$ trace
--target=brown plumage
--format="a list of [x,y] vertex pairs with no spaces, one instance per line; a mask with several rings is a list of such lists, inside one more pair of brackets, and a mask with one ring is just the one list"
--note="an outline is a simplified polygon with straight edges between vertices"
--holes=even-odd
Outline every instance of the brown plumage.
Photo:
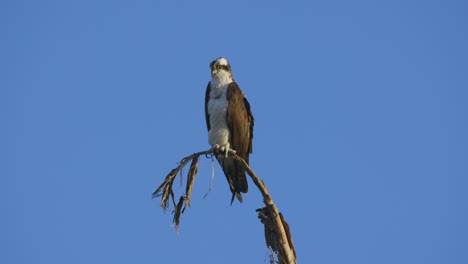
[[[227,101],[226,116],[226,122],[229,132],[229,147],[237,152],[236,154],[243,158],[249,164],[249,156],[252,152],[252,144],[254,120],[249,103],[237,84],[233,80],[228,86],[225,96]],[[245,172],[240,163],[232,158],[226,158],[224,153],[217,156],[218,161],[222,168],[226,177],[233,195],[231,204],[235,195],[242,203],[242,197],[240,193],[248,193],[248,186]],[[210,116],[208,107],[208,103],[210,99],[210,93],[212,88],[210,82],[207,87],[205,97],[205,112],[208,131],[212,128],[210,121]],[[225,69],[230,73],[230,67],[228,64]],[[210,64],[213,71],[213,69],[215,61]]]

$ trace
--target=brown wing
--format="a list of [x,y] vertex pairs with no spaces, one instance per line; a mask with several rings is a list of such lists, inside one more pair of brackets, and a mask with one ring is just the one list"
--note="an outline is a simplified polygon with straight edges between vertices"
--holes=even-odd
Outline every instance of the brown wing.
[[[229,85],[227,92],[227,98],[228,102],[227,109],[227,123],[230,133],[229,144],[230,142],[230,148],[235,150],[248,164],[249,160],[249,154],[252,153],[252,144],[254,120],[251,112],[249,103],[240,89],[237,84],[234,82]],[[230,203],[232,204],[234,197],[237,197],[240,202],[242,202],[242,197],[240,193],[248,193],[248,185],[244,169],[239,162],[231,158],[224,159],[218,159],[222,167],[230,186],[233,196]]]
[[227,107],[227,124],[230,130],[230,148],[234,149],[248,164],[249,161],[249,154],[252,153],[252,145],[253,133],[254,119],[250,109],[250,105],[246,98],[236,83],[232,82],[228,88],[227,93],[228,106]]
[[209,131],[211,126],[210,125],[210,118],[208,112],[208,106],[209,96],[211,88],[210,82],[209,82],[206,89],[205,98],[205,113],[206,123],[208,131]]

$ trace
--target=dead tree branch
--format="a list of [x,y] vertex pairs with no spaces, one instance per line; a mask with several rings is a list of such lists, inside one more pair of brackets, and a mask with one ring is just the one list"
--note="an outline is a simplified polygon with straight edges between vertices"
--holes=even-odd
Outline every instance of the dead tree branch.
[[[246,162],[233,151],[229,151],[229,156],[239,161],[243,166],[246,171],[262,194],[265,207],[256,210],[259,218],[264,225],[265,231],[265,238],[267,247],[277,254],[278,263],[283,264],[296,264],[296,255],[291,236],[289,226],[275,205],[264,183],[254,172]],[[180,216],[190,204],[190,197],[195,179],[199,158],[202,154],[208,157],[215,155],[217,150],[212,148],[208,150],[195,153],[186,157],[181,160],[179,165],[168,174],[162,184],[157,188],[153,194],[153,198],[161,197],[160,205],[165,211],[169,206],[169,197],[171,198],[174,206],[174,217],[173,221],[177,230],[180,223]],[[185,195],[181,196],[176,205],[174,194],[172,187],[175,178],[190,161],[192,161],[188,174],[187,179],[186,191]]]

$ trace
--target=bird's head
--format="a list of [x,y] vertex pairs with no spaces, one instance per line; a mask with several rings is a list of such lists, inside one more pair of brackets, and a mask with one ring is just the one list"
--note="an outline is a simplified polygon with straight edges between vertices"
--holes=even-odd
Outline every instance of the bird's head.
[[210,63],[211,74],[212,78],[219,78],[219,79],[228,77],[228,78],[232,79],[232,77],[231,68],[229,63],[225,58],[221,57],[220,57]]

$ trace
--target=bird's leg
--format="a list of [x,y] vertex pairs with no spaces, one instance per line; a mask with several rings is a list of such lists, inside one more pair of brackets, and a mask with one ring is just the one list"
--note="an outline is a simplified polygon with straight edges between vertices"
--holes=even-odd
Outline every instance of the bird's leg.
[[237,152],[234,149],[230,148],[230,144],[228,142],[223,148],[222,146],[222,151],[226,152],[225,153],[225,157],[226,159],[229,155],[229,153],[234,154]]
[[219,144],[216,144],[212,146],[213,152],[215,156],[218,156],[218,154],[221,148]]
[[225,158],[227,158],[229,153],[230,147],[229,149],[229,144],[227,144],[220,149],[222,150],[220,151],[225,152]]
[[224,145],[221,145],[217,144],[213,145],[213,149],[215,154],[215,156],[221,156],[224,152],[224,158],[228,158],[229,154],[230,153],[231,153],[235,154],[236,152],[235,150],[230,148],[230,144],[228,143]]

